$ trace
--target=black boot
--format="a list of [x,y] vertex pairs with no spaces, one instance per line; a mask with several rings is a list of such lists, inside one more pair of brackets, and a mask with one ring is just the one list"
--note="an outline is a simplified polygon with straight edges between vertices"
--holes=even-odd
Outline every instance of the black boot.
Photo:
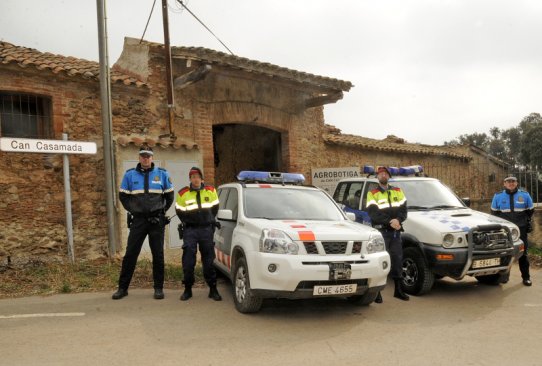
[[181,301],[185,301],[191,298],[192,296],[192,291],[191,286],[186,286],[184,291],[180,298]]
[[153,294],[154,299],[161,300],[159,299],[164,299],[165,295],[164,294],[163,289],[155,289],[154,292],[154,296]]
[[216,301],[221,301],[222,299],[221,295],[219,294],[217,290],[216,285],[212,286],[210,286],[210,289],[208,297],[211,298]]
[[118,300],[121,299],[126,296],[128,295],[128,291],[125,289],[120,288],[112,295],[112,299],[114,300]]
[[403,290],[401,286],[401,280],[397,279],[393,281],[395,281],[395,286],[394,297],[398,298],[402,300],[407,301],[409,300],[409,296],[403,292]]
[[383,299],[381,295],[381,292],[379,291],[374,301],[374,302],[379,304],[383,303]]

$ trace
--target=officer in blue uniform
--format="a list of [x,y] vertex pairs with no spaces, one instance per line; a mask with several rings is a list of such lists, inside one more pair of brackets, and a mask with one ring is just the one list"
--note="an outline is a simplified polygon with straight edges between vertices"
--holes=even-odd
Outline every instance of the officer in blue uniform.
[[121,203],[128,213],[131,222],[126,251],[122,264],[118,285],[118,290],[111,296],[115,301],[128,295],[128,290],[143,243],[148,234],[152,256],[154,288],[154,299],[164,299],[163,287],[164,277],[164,229],[167,222],[165,213],[173,203],[174,197],[174,188],[168,172],[164,169],[156,167],[153,162],[153,152],[152,147],[140,147],[138,165],[134,168],[126,171],[121,184],[119,196]]
[[512,175],[504,179],[504,190],[494,195],[491,206],[491,212],[492,214],[507,220],[515,224],[519,227],[521,240],[524,242],[524,252],[518,261],[521,274],[524,286],[531,286],[532,282],[530,278],[528,255],[528,233],[532,230],[531,221],[534,211],[534,207],[532,199],[529,193],[518,188],[517,178]]

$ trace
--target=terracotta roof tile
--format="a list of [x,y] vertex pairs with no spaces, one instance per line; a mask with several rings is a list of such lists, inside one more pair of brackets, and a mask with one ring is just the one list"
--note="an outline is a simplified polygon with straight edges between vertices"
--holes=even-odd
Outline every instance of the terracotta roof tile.
[[153,137],[145,136],[135,136],[131,135],[129,136],[123,135],[116,138],[118,144],[124,147],[133,144],[139,147],[143,145],[147,145],[151,147],[155,147],[158,146],[164,148],[170,147],[176,149],[184,148],[188,150],[199,149],[198,145],[194,140],[187,139],[180,137],[173,141],[168,138]]
[[427,155],[436,155],[445,156],[456,159],[470,160],[472,156],[447,147],[408,143],[404,139],[391,135],[382,140],[373,139],[355,135],[343,134],[332,129],[333,133],[327,133],[323,135],[324,142],[328,144],[354,147],[362,149],[393,152],[400,153],[405,153]]
[[[0,41],[0,64],[7,64],[15,63],[21,67],[34,67],[39,70],[43,70],[47,69],[56,74],[64,72],[69,76],[75,77],[79,76],[84,78],[98,80],[99,78],[99,63],[73,57],[52,54],[47,52],[43,53],[35,49],[17,46],[6,42]],[[127,85],[134,85],[138,87],[146,86],[146,84],[142,81],[112,69],[110,74],[112,83],[118,82],[122,82]]]
[[[182,58],[200,61],[211,64],[214,63],[240,69],[246,72],[251,72],[263,74],[272,77],[279,77],[297,82],[324,88],[328,88],[336,90],[348,91],[354,86],[351,82],[328,77],[321,76],[287,68],[278,66],[267,62],[262,62],[201,47],[172,47],[171,52],[172,58]],[[163,44],[151,42],[144,42],[152,47],[163,48]]]

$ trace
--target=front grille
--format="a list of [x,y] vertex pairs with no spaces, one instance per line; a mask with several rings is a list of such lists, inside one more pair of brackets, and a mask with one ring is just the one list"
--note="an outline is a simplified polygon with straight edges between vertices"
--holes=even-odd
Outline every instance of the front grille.
[[504,249],[512,247],[510,241],[509,243],[508,235],[506,231],[501,229],[502,230],[482,231],[473,231],[473,238],[474,250],[488,250]]
[[362,243],[363,242],[354,242],[353,245],[352,250],[352,254],[356,254],[361,253]]
[[347,242],[322,242],[323,247],[325,251],[325,254],[346,254]]
[[303,242],[306,250],[307,252],[307,254],[318,254],[318,250],[315,242]]

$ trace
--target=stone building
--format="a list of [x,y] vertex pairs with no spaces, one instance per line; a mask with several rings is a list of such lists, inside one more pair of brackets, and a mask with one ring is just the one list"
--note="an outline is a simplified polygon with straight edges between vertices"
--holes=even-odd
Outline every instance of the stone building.
[[[472,149],[454,150],[449,148],[407,143],[393,136],[381,141],[345,134],[324,122],[323,105],[336,102],[353,86],[350,82],[315,75],[202,48],[174,47],[171,51],[175,84],[174,120],[170,132],[166,104],[164,45],[127,38],[121,55],[111,71],[113,130],[116,183],[117,188],[125,170],[136,165],[138,147],[145,143],[155,148],[155,163],[169,170],[178,189],[188,184],[187,172],[193,164],[202,167],[206,182],[217,185],[230,181],[242,169],[303,172],[309,178],[312,169],[322,167],[361,166],[366,163],[377,164],[453,166],[459,179],[449,172],[437,174],[459,191],[473,183],[464,172],[471,168],[476,154]],[[50,54],[0,41],[0,137],[60,139],[63,132],[68,133],[70,140],[95,141],[99,147],[96,155],[70,155],[73,222],[76,259],[91,259],[108,254],[102,143],[102,129],[98,75],[99,63],[69,57]],[[4,172],[0,181],[0,259],[64,258],[66,253],[66,236],[61,155],[0,152],[0,169]],[[117,201],[119,241],[116,248],[120,253],[126,241],[125,212]],[[171,255],[179,255],[175,229],[166,232],[166,245]]]

